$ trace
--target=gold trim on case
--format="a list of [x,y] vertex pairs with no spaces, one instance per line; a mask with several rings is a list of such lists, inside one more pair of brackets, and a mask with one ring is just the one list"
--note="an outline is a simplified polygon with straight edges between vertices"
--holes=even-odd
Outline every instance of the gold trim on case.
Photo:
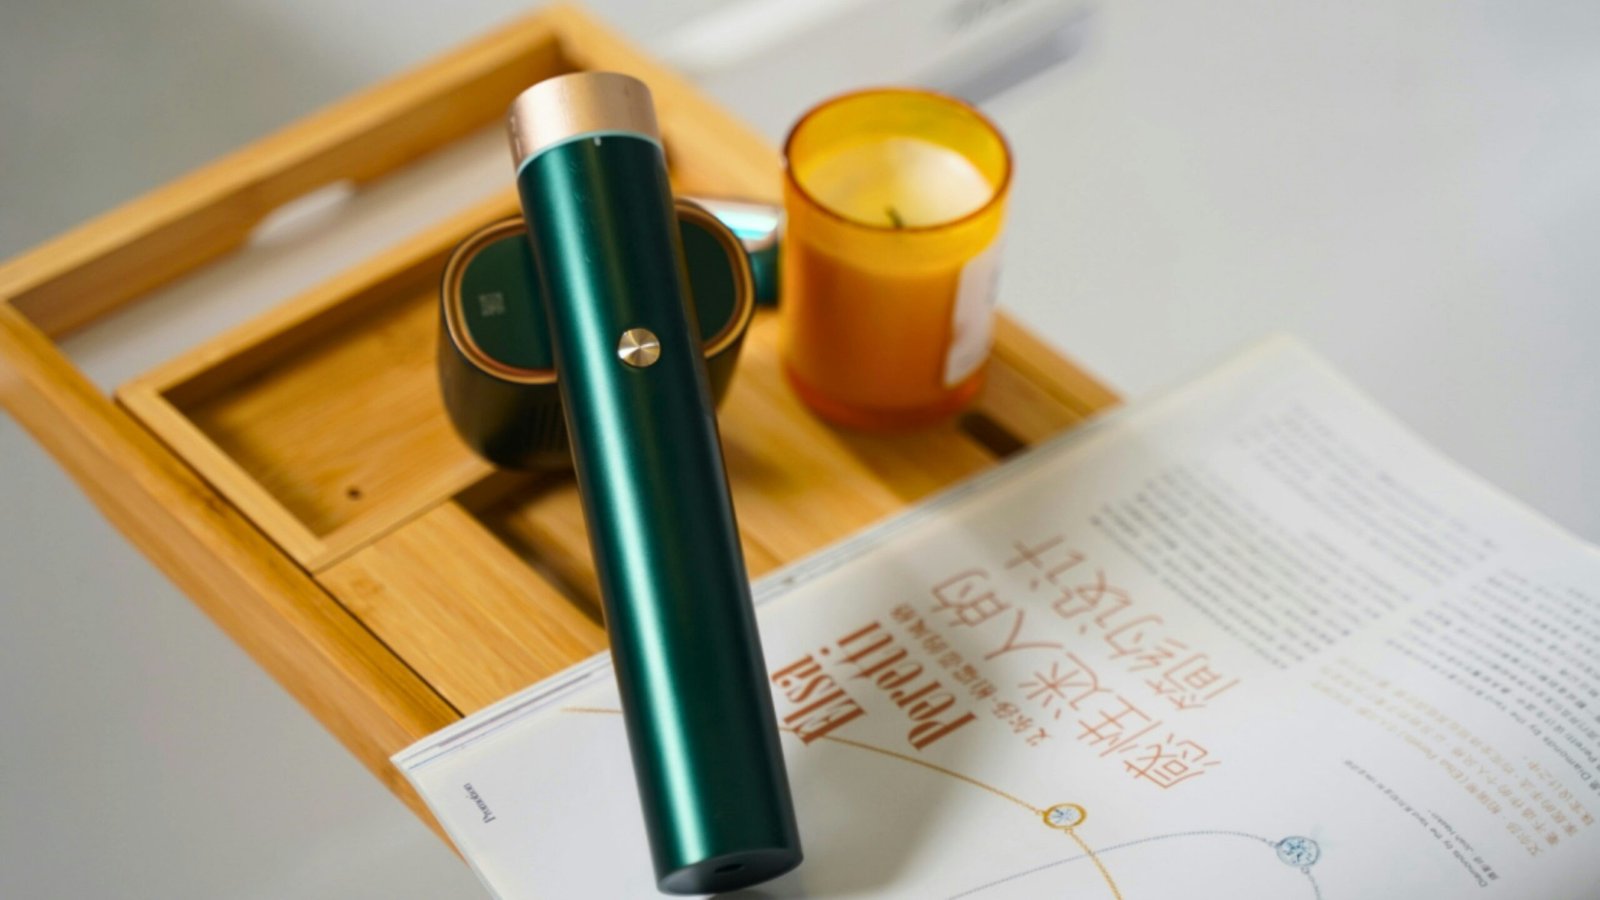
[[446,263],[441,284],[445,324],[452,342],[476,368],[503,380],[515,383],[533,385],[556,383],[557,376],[554,369],[532,369],[507,365],[490,356],[473,340],[470,329],[466,327],[461,285],[467,266],[483,248],[503,238],[525,232],[524,221],[519,217],[497,221],[471,234],[453,250]]

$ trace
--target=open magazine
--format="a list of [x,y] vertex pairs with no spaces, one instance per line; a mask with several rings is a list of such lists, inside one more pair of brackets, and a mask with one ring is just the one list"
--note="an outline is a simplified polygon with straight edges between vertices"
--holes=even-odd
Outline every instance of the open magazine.
[[[1277,339],[1188,386],[1100,419],[757,584],[758,613],[807,859],[794,873],[744,893],[744,897],[1005,898],[1249,898],[1500,897],[1591,900],[1600,887],[1600,554],[1470,476],[1415,438],[1297,343]],[[648,897],[656,894],[608,658],[602,655],[463,720],[393,758],[496,897]]]

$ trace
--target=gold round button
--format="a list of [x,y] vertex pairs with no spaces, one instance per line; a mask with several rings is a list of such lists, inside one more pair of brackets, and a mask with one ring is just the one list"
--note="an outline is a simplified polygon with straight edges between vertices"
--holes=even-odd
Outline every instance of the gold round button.
[[617,355],[621,361],[632,367],[643,368],[654,364],[661,356],[661,347],[658,337],[646,328],[631,328],[622,334],[617,347]]

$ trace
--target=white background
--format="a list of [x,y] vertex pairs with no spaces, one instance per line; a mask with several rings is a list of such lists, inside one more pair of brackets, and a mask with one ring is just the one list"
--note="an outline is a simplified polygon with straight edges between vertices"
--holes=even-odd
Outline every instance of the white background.
[[[988,104],[1012,139],[1019,164],[1001,291],[1003,304],[1130,396],[1176,380],[1271,331],[1296,332],[1445,452],[1591,541],[1600,538],[1600,476],[1590,464],[1600,435],[1600,175],[1600,3],[1393,2],[1348,8],[1308,2],[1106,3],[1095,4],[1074,59]],[[469,872],[282,692],[113,531],[14,422],[0,417],[0,880],[0,897],[476,897]],[[417,3],[203,0],[7,2],[0,9],[0,256],[10,255],[366,84],[410,66],[527,8],[493,0]],[[645,45],[718,1],[605,0],[591,5]],[[756,63],[833,71],[852,62],[811,57]]]

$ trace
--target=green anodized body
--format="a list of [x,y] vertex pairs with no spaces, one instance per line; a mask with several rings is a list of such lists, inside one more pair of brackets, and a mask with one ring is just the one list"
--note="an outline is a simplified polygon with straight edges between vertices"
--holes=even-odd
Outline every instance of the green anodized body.
[[645,86],[627,76],[585,72],[543,82],[517,98],[511,122],[519,191],[547,301],[555,362],[592,551],[600,580],[615,672],[659,888],[672,894],[734,890],[774,877],[800,863],[799,839],[724,466],[697,326],[690,306],[681,244],[663,156]]

